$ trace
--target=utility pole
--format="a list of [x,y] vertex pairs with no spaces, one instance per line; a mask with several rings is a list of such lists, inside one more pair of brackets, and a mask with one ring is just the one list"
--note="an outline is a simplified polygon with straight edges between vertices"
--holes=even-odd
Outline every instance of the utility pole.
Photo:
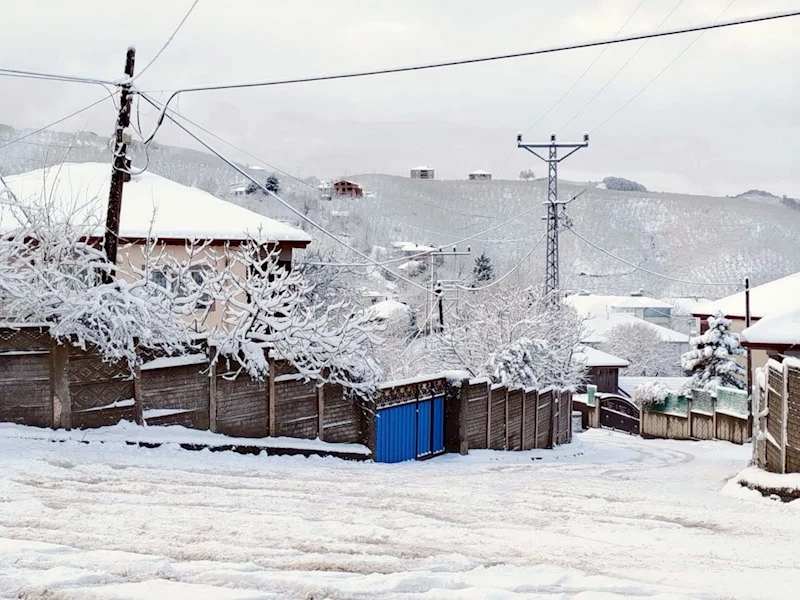
[[127,146],[130,141],[127,131],[130,124],[130,118],[132,98],[131,90],[135,59],[135,49],[132,45],[127,48],[125,67],[126,80],[121,83],[120,108],[116,123],[114,135],[114,154],[107,210],[106,227],[104,235],[104,251],[112,270],[103,272],[102,283],[110,283],[116,266],[119,235],[123,187],[124,182],[130,179],[130,162],[127,156]]
[[[753,375],[752,354],[751,349],[747,346],[747,382],[748,404],[748,412],[749,424],[752,428],[754,420],[753,410]],[[750,282],[749,277],[745,279],[745,327],[749,328],[751,324]]]
[[[549,143],[527,144],[522,142],[522,133],[517,135],[517,147],[525,149],[548,164],[547,240],[545,286],[545,295],[549,297],[551,302],[557,303],[559,299],[560,282],[559,265],[559,221],[561,216],[559,212],[557,170],[558,172],[558,164],[582,148],[588,147],[589,139],[589,134],[585,132],[583,142],[560,144],[556,142],[556,133],[551,134]],[[540,149],[548,149],[548,156],[546,157],[536,152]],[[559,149],[570,150],[559,158]]]
[[430,326],[429,330],[434,331],[435,329],[442,330],[444,325],[443,320],[442,288],[441,284],[436,277],[436,270],[434,260],[435,256],[447,257],[466,256],[471,255],[471,247],[468,246],[466,251],[459,251],[454,246],[451,251],[436,250],[426,254],[429,258],[430,289],[426,296],[426,314],[423,329],[428,326],[429,321],[432,323],[436,310],[437,300],[439,304],[439,322],[437,327]]

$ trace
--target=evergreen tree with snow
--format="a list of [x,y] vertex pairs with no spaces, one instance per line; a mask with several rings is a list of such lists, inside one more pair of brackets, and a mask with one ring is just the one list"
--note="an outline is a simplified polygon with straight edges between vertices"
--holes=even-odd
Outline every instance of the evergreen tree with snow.
[[280,184],[277,177],[273,172],[267,179],[265,186],[268,190],[274,194],[280,193]]
[[484,251],[480,256],[475,259],[475,265],[473,271],[473,276],[475,283],[486,282],[494,279],[494,268],[489,257],[485,255]]
[[746,385],[741,378],[746,374],[746,370],[736,362],[735,356],[746,356],[746,350],[741,347],[738,334],[730,332],[731,321],[720,312],[709,318],[709,328],[705,333],[690,340],[691,350],[682,356],[682,364],[684,369],[693,373],[687,388],[712,391],[719,386],[730,387],[738,389],[745,389]]

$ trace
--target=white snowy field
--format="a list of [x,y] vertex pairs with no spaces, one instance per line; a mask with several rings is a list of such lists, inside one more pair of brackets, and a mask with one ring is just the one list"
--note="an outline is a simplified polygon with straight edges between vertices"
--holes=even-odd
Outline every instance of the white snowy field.
[[727,479],[746,466],[749,449],[720,442],[649,441],[605,431],[592,431],[554,452],[503,453],[487,451],[396,465],[347,462],[329,458],[271,457],[131,447],[118,443],[53,442],[0,437],[0,598],[130,600],[201,600],[423,598],[590,600],[637,599],[796,599],[800,587],[800,506],[763,499],[754,492],[724,488]]

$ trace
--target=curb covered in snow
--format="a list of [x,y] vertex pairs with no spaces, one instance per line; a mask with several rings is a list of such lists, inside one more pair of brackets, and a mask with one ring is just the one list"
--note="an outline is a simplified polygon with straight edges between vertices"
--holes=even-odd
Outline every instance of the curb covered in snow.
[[800,473],[793,473],[783,474],[771,473],[757,467],[748,467],[739,473],[731,482],[748,489],[756,491],[766,497],[776,497],[785,503],[800,499]]

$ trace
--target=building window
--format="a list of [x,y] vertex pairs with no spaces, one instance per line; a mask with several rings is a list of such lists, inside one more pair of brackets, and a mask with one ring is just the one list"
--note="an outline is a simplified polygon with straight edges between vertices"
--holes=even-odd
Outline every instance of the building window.
[[644,318],[670,318],[671,314],[671,308],[645,308],[643,313]]
[[[195,284],[199,287],[202,287],[209,277],[209,267],[201,266],[196,266],[190,268],[190,276]],[[213,296],[208,292],[204,291],[199,297],[197,302],[198,308],[207,308],[213,305]]]

